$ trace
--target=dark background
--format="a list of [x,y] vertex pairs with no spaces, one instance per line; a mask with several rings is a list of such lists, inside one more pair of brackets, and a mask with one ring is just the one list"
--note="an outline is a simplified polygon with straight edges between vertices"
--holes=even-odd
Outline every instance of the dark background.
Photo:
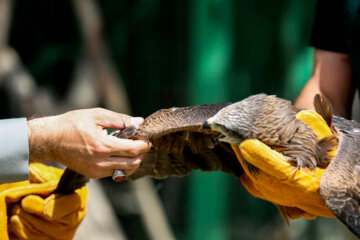
[[[131,114],[144,117],[161,108],[215,102],[238,101],[252,94],[263,92],[294,100],[311,73],[313,49],[307,47],[315,1],[307,0],[163,0],[105,0],[97,2],[103,23],[102,31],[107,48],[108,55],[120,76],[129,99]],[[188,177],[154,181],[173,231],[177,239],[345,239],[344,228],[338,225],[336,220],[320,219],[315,221],[297,220],[288,228],[279,216],[276,207],[247,193],[238,180],[221,173],[205,173],[195,172]],[[71,1],[23,0],[15,2],[8,44],[17,51],[24,65],[38,85],[49,90],[57,101],[66,97],[74,77],[74,68],[85,50],[84,41],[79,30],[80,26]],[[129,212],[112,197],[114,191],[129,191],[129,184],[117,185],[106,179],[101,181],[113,202],[119,220],[129,239],[149,239],[138,213]],[[1,118],[18,117],[22,114],[16,111],[5,90],[0,90]],[[99,101],[98,106],[107,107]]]

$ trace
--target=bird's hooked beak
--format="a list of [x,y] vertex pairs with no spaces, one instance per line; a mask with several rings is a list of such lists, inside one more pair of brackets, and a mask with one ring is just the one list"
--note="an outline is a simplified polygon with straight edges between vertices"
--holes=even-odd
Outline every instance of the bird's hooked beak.
[[213,118],[210,118],[204,122],[202,126],[202,129],[205,130],[216,130],[214,129],[213,128],[214,124],[213,123]]
[[214,119],[212,118],[214,117],[210,118],[203,123],[202,128],[204,130],[211,130],[216,131],[221,133],[215,140],[215,144],[220,143],[218,142],[223,141],[227,139],[226,134],[225,136],[221,128],[219,128],[217,124],[214,124]]

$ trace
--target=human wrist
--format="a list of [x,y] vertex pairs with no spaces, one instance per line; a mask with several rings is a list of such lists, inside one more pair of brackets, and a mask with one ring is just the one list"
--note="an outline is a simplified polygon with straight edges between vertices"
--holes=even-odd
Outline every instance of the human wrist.
[[32,119],[27,121],[28,130],[29,152],[29,161],[43,162],[54,160],[55,153],[54,145],[58,140],[58,139],[55,129],[57,129],[57,116],[52,116],[48,117],[38,118]]

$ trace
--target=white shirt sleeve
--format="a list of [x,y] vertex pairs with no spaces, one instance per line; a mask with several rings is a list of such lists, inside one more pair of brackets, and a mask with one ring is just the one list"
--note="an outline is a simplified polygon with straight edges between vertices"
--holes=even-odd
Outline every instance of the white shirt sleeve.
[[15,119],[10,119],[0,120],[0,184],[4,183],[21,181],[29,179],[29,150],[28,135],[27,122],[26,118],[17,118]]

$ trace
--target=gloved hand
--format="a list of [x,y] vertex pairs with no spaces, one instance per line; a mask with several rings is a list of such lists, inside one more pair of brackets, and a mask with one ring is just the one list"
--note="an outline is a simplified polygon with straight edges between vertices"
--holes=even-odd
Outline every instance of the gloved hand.
[[[244,140],[239,146],[232,145],[232,147],[238,158],[245,172],[240,178],[240,180],[246,189],[253,195],[284,207],[286,212],[289,217],[295,219],[301,217],[313,219],[317,216],[330,217],[335,217],[325,204],[319,193],[320,181],[321,177],[326,169],[318,168],[314,170],[308,169],[298,169],[289,163],[283,155],[256,139]],[[303,110],[297,114],[297,118],[307,124],[313,129],[317,136],[318,140],[332,135],[333,133],[321,116],[311,110]],[[258,174],[252,174],[245,163],[239,159],[243,157],[250,163],[259,169]],[[330,154],[335,157],[336,148]]]
[[86,209],[87,190],[85,186],[76,190],[75,193],[67,195],[50,194],[55,190],[63,171],[53,167],[49,167],[39,163],[32,163],[30,166],[30,180],[21,182],[4,184],[0,185],[0,239],[9,240],[7,239],[54,240],[59,239],[63,240],[72,239],[78,226],[85,215]]

